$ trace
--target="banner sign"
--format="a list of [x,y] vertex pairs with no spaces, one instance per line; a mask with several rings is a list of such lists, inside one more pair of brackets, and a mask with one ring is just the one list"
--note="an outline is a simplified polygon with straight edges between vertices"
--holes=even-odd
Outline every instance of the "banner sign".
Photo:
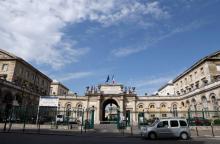
[[50,96],[42,96],[40,97],[39,106],[41,106],[54,107],[58,107],[59,98],[58,97]]

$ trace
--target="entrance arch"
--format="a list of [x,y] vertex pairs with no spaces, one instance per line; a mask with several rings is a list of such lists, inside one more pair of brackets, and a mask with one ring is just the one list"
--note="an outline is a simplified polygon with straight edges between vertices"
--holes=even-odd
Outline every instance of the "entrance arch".
[[117,110],[119,107],[119,106],[116,100],[112,99],[108,99],[104,101],[102,105],[102,116],[101,121],[116,121],[115,117],[116,119],[117,117]]

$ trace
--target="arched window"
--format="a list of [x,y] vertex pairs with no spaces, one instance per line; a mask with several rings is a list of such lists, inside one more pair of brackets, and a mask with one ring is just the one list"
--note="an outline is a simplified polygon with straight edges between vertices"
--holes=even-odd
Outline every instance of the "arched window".
[[190,105],[190,101],[188,100],[186,100],[186,104],[188,108],[189,111],[191,109]]
[[201,99],[203,108],[206,112],[208,109],[208,107],[207,98],[204,96],[203,95]]
[[181,102],[182,107],[186,106],[185,105],[184,102]]
[[213,108],[214,111],[218,111],[218,102],[215,96],[215,94],[212,94],[211,97],[211,101]]
[[71,104],[67,104],[66,107],[66,116],[70,116],[71,114]]
[[149,111],[154,112],[155,110],[155,104],[150,104],[149,107]]
[[161,108],[165,108],[166,106],[167,105],[163,104],[162,103]]
[[154,105],[150,105],[150,108],[153,109],[156,107]]
[[143,107],[142,103],[141,106],[140,104],[138,108],[142,109]]
[[77,117],[82,117],[82,104],[78,104],[77,107]]
[[191,100],[192,104],[192,110],[193,108],[196,112],[197,110],[197,104],[195,99],[194,98]]

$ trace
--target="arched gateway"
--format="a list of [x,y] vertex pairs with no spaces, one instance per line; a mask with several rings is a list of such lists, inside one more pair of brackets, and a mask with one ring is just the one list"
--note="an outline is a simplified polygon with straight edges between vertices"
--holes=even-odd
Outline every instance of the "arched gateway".
[[117,121],[118,116],[117,115],[118,109],[119,111],[119,106],[115,99],[110,98],[110,99],[105,100],[102,105],[102,121],[110,122]]

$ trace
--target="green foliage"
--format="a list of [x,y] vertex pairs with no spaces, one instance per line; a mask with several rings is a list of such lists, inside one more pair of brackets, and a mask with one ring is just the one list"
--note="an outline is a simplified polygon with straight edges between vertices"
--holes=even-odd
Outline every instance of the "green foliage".
[[220,125],[220,119],[215,119],[214,121],[214,125]]

